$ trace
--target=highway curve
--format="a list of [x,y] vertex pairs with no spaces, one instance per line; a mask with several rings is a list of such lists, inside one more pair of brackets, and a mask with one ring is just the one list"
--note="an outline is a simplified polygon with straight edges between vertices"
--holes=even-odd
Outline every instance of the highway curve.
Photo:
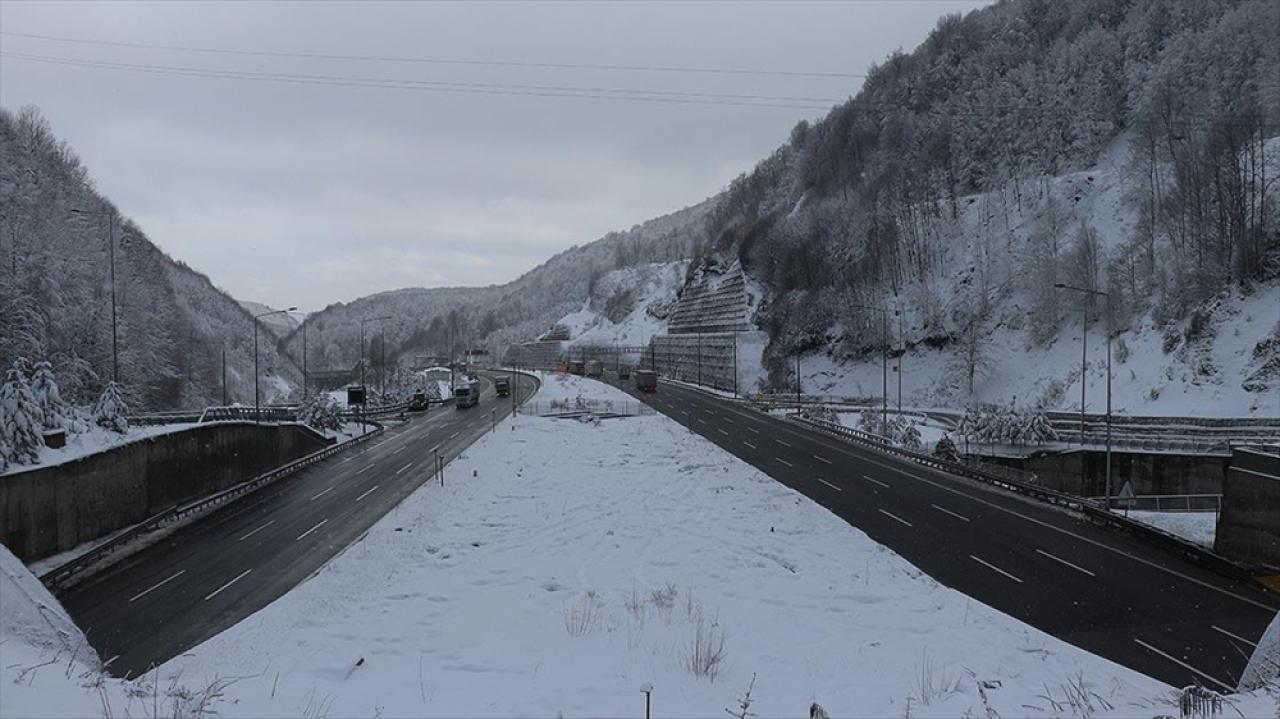
[[[290,590],[347,546],[434,474],[434,448],[439,447],[440,456],[451,460],[512,410],[511,398],[496,398],[492,381],[483,375],[480,405],[467,409],[437,408],[402,423],[391,423],[382,436],[331,458],[212,512],[63,593],[60,599],[115,676],[136,676],[224,630]],[[521,375],[517,389],[524,398],[536,390],[536,381]]]
[[696,390],[664,382],[653,395],[630,391],[653,407],[786,485],[805,494],[942,583],[1059,638],[1176,687],[1199,684],[1221,691],[1234,690],[1253,647],[1280,607],[1280,599],[1250,583],[1229,579],[1134,539],[1094,526],[1065,511],[835,439]]

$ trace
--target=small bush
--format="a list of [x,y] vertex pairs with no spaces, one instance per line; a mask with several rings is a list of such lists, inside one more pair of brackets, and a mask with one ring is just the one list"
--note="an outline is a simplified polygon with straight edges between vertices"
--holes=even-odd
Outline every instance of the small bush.
[[575,637],[581,637],[592,633],[599,629],[602,621],[602,606],[597,595],[594,591],[588,591],[579,601],[564,609],[564,621],[566,630],[569,635]]
[[713,682],[717,679],[722,669],[726,657],[725,642],[725,634],[716,621],[708,622],[699,610],[693,624],[693,635],[685,657],[685,668],[697,678],[705,678]]

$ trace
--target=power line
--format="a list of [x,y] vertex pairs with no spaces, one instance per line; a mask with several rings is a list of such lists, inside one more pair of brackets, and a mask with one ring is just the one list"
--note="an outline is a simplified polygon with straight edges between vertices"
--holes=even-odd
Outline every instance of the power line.
[[[667,103],[801,109],[825,111],[842,101],[832,99],[720,93],[639,90],[583,87],[435,81],[277,73],[124,63],[2,51],[0,56],[43,63],[155,74],[310,85],[318,85],[480,94],[662,102]],[[822,105],[803,103],[830,103]]]
[[316,59],[373,62],[390,62],[445,65],[514,67],[530,68],[670,73],[687,73],[732,75],[861,79],[867,75],[856,73],[775,70],[758,69],[693,67],[646,65],[626,65],[463,59],[291,52],[186,46],[115,41],[3,31],[0,35],[47,41],[127,48],[228,55],[305,59]]

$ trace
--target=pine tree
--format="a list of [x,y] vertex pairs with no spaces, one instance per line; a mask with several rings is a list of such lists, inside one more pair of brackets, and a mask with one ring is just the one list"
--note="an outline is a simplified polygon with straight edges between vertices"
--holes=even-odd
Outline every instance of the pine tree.
[[119,384],[111,381],[106,387],[94,406],[92,412],[95,423],[107,429],[123,434],[128,432],[127,407],[122,397]]
[[7,373],[7,381],[0,389],[0,444],[7,460],[23,464],[37,464],[39,450],[43,443],[41,428],[41,412],[24,374],[19,366],[26,367],[25,361],[20,358]]
[[68,407],[63,400],[50,363],[42,360],[35,365],[34,375],[30,387],[40,411],[42,428],[49,430],[65,428],[67,423]]

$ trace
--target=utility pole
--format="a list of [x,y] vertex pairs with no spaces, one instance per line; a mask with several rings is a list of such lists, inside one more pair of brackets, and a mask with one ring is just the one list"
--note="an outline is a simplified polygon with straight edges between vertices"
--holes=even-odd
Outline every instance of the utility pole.
[[266,316],[296,311],[297,307],[290,307],[283,310],[273,310],[255,315],[253,315],[254,343],[254,378],[255,400],[255,422],[260,423],[260,403],[259,380],[259,356],[258,331],[259,319]]
[[221,385],[222,402],[221,403],[224,407],[228,405],[227,396],[226,363],[226,353],[225,342],[221,349],[221,376],[222,380]]
[[900,351],[898,355],[897,369],[898,399],[898,410],[900,420],[902,413],[903,369],[902,364],[906,349],[905,336],[903,326],[903,319],[899,310],[895,310],[895,314],[899,317],[899,335]]
[[[878,312],[881,316],[882,372],[882,433],[887,425],[888,388],[888,354],[889,350],[888,333],[888,312],[886,308],[857,305],[849,305],[853,309]],[[899,374],[901,376],[900,365],[899,361]],[[902,381],[899,375],[899,383]]]
[[796,387],[797,412],[800,408],[801,404],[801,364],[800,353],[797,349],[796,356],[796,379],[795,383]]
[[[114,232],[117,216],[113,207],[109,206],[104,210],[86,210],[73,208],[69,211],[78,214],[104,216],[108,221],[109,278],[110,286],[112,329],[112,382],[119,383],[117,301],[115,271]],[[15,264],[14,271],[16,276],[16,238],[15,241]]]
[[[1106,302],[1107,321],[1106,326],[1107,355],[1106,368],[1107,377],[1106,388],[1107,392],[1105,420],[1106,424],[1105,473],[1105,506],[1110,511],[1112,504],[1112,386],[1111,346],[1113,330],[1111,296],[1107,292],[1071,286],[1064,283],[1055,283],[1054,287],[1073,291],[1088,295],[1102,296]],[[1083,447],[1084,441],[1085,403],[1085,378],[1084,371],[1087,354],[1082,359],[1081,392],[1081,441]],[[1087,304],[1083,314],[1084,324],[1082,328],[1082,347],[1087,341]],[[1087,479],[1084,475],[1084,461],[1082,452],[1082,482]]]

